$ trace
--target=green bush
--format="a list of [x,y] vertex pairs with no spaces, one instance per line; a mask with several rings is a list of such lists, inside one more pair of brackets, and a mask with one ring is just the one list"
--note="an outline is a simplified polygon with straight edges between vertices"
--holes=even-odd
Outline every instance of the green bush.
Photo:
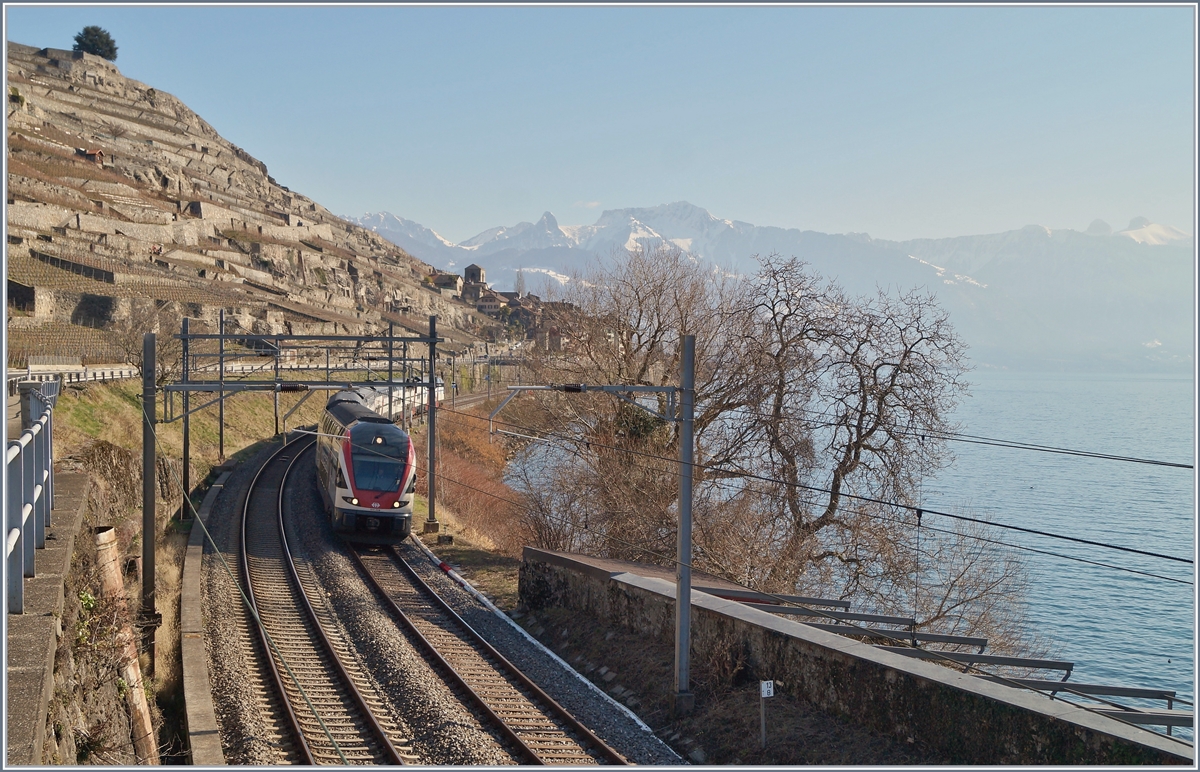
[[73,50],[96,55],[111,61],[116,61],[118,48],[109,33],[100,26],[85,26],[82,31],[75,36]]

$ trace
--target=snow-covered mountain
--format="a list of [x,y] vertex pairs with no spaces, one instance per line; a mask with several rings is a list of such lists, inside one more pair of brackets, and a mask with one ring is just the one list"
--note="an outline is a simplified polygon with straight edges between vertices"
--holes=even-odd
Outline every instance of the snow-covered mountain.
[[1086,231],[1054,230],[1036,225],[1002,233],[952,238],[894,241],[875,239],[864,233],[832,234],[757,225],[715,217],[704,209],[683,201],[659,206],[604,211],[593,225],[561,226],[549,211],[538,222],[493,228],[455,245],[424,226],[383,212],[349,219],[373,230],[423,260],[456,273],[471,262],[483,266],[493,287],[511,289],[520,268],[531,291],[539,291],[538,275],[560,283],[617,250],[670,244],[738,274],[754,271],[756,255],[796,255],[853,293],[922,288],[936,294],[969,344],[976,363],[1009,366],[1116,369],[1176,364],[1191,367],[1194,344],[1192,324],[1195,249],[1190,234],[1138,217],[1120,232],[1097,220]]
[[357,218],[344,218],[378,233],[414,256],[421,255],[421,259],[436,266],[448,267],[445,261],[460,252],[459,247],[432,230],[410,220],[386,212],[366,214]]
[[1190,235],[1171,226],[1151,223],[1146,217],[1135,217],[1126,230],[1120,231],[1117,235],[1128,237],[1139,243],[1158,245],[1162,245],[1192,240]]

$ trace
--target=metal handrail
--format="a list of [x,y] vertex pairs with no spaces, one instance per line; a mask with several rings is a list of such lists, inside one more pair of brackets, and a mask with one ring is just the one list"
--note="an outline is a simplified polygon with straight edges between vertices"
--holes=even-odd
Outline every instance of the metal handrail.
[[45,549],[46,529],[50,526],[53,503],[53,409],[61,388],[61,380],[54,380],[29,389],[28,415],[38,415],[20,435],[6,447],[7,489],[5,523],[5,541],[8,584],[6,593],[7,613],[24,613],[24,578],[36,576],[35,549]]

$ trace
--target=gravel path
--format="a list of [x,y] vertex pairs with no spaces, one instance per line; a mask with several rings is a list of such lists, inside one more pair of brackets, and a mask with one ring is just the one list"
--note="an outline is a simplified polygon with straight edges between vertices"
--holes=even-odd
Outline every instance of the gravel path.
[[[289,543],[296,559],[308,562],[326,589],[326,601],[339,610],[345,635],[356,644],[360,666],[371,689],[376,692],[424,765],[510,765],[515,762],[497,739],[474,719],[437,675],[429,669],[393,620],[381,609],[349,559],[345,545],[332,533],[324,516],[310,453],[296,464],[295,475],[304,483],[290,487],[284,501],[290,508]],[[681,764],[680,758],[628,712],[509,622],[484,606],[430,562],[418,548],[406,542],[399,551],[460,615],[509,659],[603,739],[636,764]],[[278,745],[278,731],[264,715],[270,711],[257,694],[261,676],[254,664],[247,619],[238,591],[206,547],[204,594],[206,629],[214,698],[226,757],[230,764],[277,764],[283,761]],[[234,471],[214,507],[209,527],[232,569],[236,571],[237,524],[246,487],[272,446]]]

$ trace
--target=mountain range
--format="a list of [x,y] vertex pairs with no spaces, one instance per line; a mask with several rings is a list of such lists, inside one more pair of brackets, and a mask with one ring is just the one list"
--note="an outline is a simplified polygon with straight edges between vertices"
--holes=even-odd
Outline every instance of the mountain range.
[[799,256],[824,275],[856,294],[922,288],[936,295],[969,345],[975,366],[1077,370],[1191,370],[1194,357],[1194,239],[1186,232],[1139,217],[1118,233],[1101,220],[1082,231],[1031,226],[1001,233],[950,238],[897,241],[871,238],[867,233],[828,234],[721,219],[686,201],[652,207],[606,210],[593,225],[562,226],[549,211],[536,222],[491,228],[457,245],[427,227],[383,211],[349,219],[441,269],[459,273],[471,262],[483,266],[493,287],[510,290],[520,269],[530,290],[537,292],[539,274],[547,281],[563,282],[617,250],[670,244],[737,275],[754,271],[756,255]]

